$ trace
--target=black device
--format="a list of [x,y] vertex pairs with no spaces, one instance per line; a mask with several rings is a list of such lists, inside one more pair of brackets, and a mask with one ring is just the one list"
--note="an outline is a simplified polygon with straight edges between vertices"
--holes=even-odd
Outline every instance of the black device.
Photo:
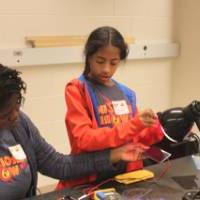
[[158,115],[159,120],[165,132],[165,136],[163,140],[157,144],[155,145],[158,147],[172,154],[171,158],[177,158],[185,156],[194,154],[199,152],[200,144],[200,140],[198,135],[194,133],[191,133],[191,129],[195,122],[200,132],[200,102],[195,100],[188,105],[184,107],[177,107],[166,110],[162,112],[157,113]]

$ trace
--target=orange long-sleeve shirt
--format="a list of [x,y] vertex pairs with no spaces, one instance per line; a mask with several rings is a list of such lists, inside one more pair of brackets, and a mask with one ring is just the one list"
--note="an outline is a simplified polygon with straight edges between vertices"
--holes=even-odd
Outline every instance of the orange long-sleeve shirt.
[[[108,127],[98,127],[93,108],[93,104],[88,92],[87,85],[76,78],[66,86],[65,95],[67,107],[67,111],[65,120],[68,132],[68,134],[71,146],[71,154],[77,154],[83,152],[87,152],[96,151],[108,148],[118,147],[130,141],[142,143],[146,145],[150,145],[159,141],[162,139],[163,135],[159,127],[159,123],[154,125],[153,127],[146,128],[136,115],[128,122],[113,126],[112,128]],[[58,188],[69,187],[89,182],[95,180],[95,176],[91,176],[80,179],[64,182],[63,181],[59,183]],[[136,161],[128,164],[127,169],[130,170],[138,169],[143,167],[142,161]]]

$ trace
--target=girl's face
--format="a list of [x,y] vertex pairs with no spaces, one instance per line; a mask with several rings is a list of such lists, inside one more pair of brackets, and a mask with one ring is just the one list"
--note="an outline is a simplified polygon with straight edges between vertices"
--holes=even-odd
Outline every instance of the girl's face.
[[120,49],[111,45],[109,45],[100,49],[94,54],[89,58],[90,71],[88,75],[92,80],[96,82],[104,85],[108,85],[108,86],[112,84],[111,78],[114,74],[120,62]]

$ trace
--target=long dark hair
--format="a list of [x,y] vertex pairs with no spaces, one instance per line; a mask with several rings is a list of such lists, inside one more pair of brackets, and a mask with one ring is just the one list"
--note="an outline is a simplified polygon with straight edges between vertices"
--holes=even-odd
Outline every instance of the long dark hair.
[[84,71],[83,73],[86,78],[89,72],[90,72],[89,59],[92,55],[96,53],[99,49],[106,46],[110,44],[115,47],[119,48],[120,52],[120,60],[125,60],[128,55],[128,51],[129,52],[127,44],[125,42],[123,37],[119,31],[112,27],[106,26],[102,26],[104,27],[100,27],[91,32],[91,33],[89,36],[85,45],[84,51],[85,59],[85,66]]
[[0,64],[0,109],[3,109],[4,107],[13,95],[15,95],[15,94],[19,96],[18,99],[19,103],[21,103],[24,99],[22,92],[25,92],[26,90],[26,86],[25,82],[21,79],[20,74],[21,74],[20,72],[16,70]]

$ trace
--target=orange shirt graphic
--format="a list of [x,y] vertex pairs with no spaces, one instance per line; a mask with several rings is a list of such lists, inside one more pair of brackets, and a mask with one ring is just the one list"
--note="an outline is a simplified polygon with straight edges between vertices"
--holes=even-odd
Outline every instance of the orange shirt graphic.
[[102,105],[99,105],[98,108],[100,122],[100,126],[107,126],[111,125],[111,126],[123,123],[124,122],[128,122],[131,118],[131,107],[132,106],[128,105],[129,113],[127,114],[119,115],[115,114],[113,106],[111,101],[109,101]]
[[27,163],[26,160],[18,160],[11,156],[2,156],[4,157],[0,157],[0,181],[6,182],[11,181],[14,177],[18,176],[21,172],[21,171],[27,167]]

